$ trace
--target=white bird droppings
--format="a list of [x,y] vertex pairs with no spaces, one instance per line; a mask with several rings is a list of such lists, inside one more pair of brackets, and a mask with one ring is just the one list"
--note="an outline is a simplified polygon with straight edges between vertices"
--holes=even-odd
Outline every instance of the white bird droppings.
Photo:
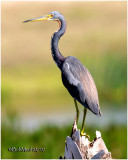
[[101,135],[100,131],[96,131],[96,138],[100,138],[101,136]]

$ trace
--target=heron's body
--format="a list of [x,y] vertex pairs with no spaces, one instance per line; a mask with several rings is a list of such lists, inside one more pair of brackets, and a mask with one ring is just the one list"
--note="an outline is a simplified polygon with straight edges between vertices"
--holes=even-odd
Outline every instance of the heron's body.
[[[79,116],[78,112],[79,112],[76,100],[80,102],[83,106],[91,111],[96,115],[99,116],[101,115],[99,103],[97,90],[93,79],[90,73],[81,63],[77,58],[71,56],[64,58],[61,54],[58,47],[58,43],[61,36],[65,33],[66,27],[66,23],[65,19],[63,15],[56,11],[54,11],[45,16],[25,21],[24,22],[34,21],[47,20],[51,20],[58,21],[59,23],[59,30],[53,34],[51,42],[51,49],[53,58],[55,62],[61,71],[62,79],[62,81],[64,85],[67,89],[72,97],[75,99],[75,103],[77,114],[77,121]],[[86,110],[84,110],[84,116],[82,126],[82,132],[84,127],[84,123],[86,112]]]
[[83,106],[92,111],[95,115],[100,116],[100,112],[98,96],[97,90],[93,79],[90,73],[87,69],[87,68],[83,66],[77,58],[70,56],[65,59],[65,60],[62,67],[62,80],[64,85],[67,89],[73,98],[80,102]]

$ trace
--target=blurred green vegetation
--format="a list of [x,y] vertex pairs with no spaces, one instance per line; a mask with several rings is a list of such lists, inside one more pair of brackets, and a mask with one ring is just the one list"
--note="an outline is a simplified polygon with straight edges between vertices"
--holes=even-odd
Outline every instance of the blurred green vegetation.
[[[27,19],[38,17],[51,11],[57,10],[65,16],[67,23],[67,30],[65,36],[60,40],[59,47],[61,52],[65,57],[70,55],[78,58],[88,69],[94,78],[98,91],[101,108],[108,106],[124,107],[122,109],[126,110],[127,96],[127,26],[127,2],[2,2],[1,5],[1,38],[2,40],[1,45],[2,51],[1,86],[2,118],[2,158],[59,158],[59,156],[64,154],[64,142],[67,135],[70,135],[71,127],[72,125],[60,127],[47,125],[41,127],[36,131],[31,132],[24,131],[19,127],[17,130],[14,125],[20,114],[34,113],[49,112],[60,110],[66,110],[74,105],[71,97],[67,91],[63,86],[61,80],[61,73],[53,61],[50,49],[50,41],[52,33],[58,28],[58,24],[53,22],[33,23],[23,24],[22,22]],[[126,158],[126,142],[126,127],[122,126],[111,126],[105,130],[101,131],[104,140],[112,154],[113,158]],[[39,147],[45,147],[46,149],[43,153],[39,152],[25,153],[18,152],[16,153],[8,152],[8,148],[12,146]],[[95,125],[93,129],[88,126],[87,131],[91,137],[94,137]],[[7,117],[8,121],[4,121]]]
[[[28,65],[27,67],[21,67],[5,69],[2,73],[2,105],[7,105],[11,100],[13,107],[17,107],[19,104],[23,106],[30,105],[36,105],[44,107],[54,105],[58,106],[61,104],[68,105],[72,105],[72,98],[68,102],[67,100],[69,96],[62,84],[60,71],[57,68],[50,66],[42,68],[42,66],[37,65],[33,67]],[[92,57],[86,57],[85,61],[83,56],[79,58],[82,62],[84,64],[88,67],[92,74],[94,78],[98,90],[100,102],[102,104],[104,103],[118,106],[122,105],[126,106],[126,99],[127,87],[126,89],[127,84],[126,79],[127,81],[127,61],[125,57],[103,56],[102,58],[98,57],[97,59]],[[91,62],[93,65],[92,67]],[[8,99],[8,101],[5,100]]]
[[[38,129],[35,131],[31,132],[23,131],[23,130],[19,128],[15,129],[17,128],[12,124],[7,126],[8,125],[3,124],[2,127],[2,134],[1,132],[2,137],[2,141],[1,145],[2,151],[2,158],[7,159],[36,159],[58,159],[60,155],[64,157],[65,144],[66,136],[69,135],[70,137],[72,123],[68,125],[70,126],[64,126],[60,127],[48,125],[42,126]],[[110,127],[106,129],[101,131],[102,137],[103,138],[105,142],[107,147],[112,154],[112,157],[116,159],[126,159],[127,157],[127,143],[126,139],[127,135],[127,127],[121,126],[116,127],[114,126],[110,126]],[[45,148],[44,152],[11,152],[7,149],[12,147],[16,147],[15,148],[21,147],[25,147],[29,149],[31,147],[36,148],[34,147],[41,148]],[[86,128],[87,134],[89,133],[91,140],[92,141],[95,136],[95,131],[98,129],[94,126],[93,128],[88,126]]]

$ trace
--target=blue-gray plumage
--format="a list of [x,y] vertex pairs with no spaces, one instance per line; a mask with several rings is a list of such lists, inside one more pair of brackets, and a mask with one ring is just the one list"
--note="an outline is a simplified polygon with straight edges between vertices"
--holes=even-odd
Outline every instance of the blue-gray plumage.
[[97,90],[93,79],[90,73],[80,62],[77,58],[70,56],[68,57],[67,57],[63,64],[62,69],[62,80],[64,85],[72,96],[72,97],[78,101],[84,106],[90,110],[95,114],[98,116],[101,116],[99,103]]
[[[91,111],[96,115],[99,116],[101,115],[99,103],[97,90],[93,79],[90,73],[81,63],[77,58],[71,56],[64,58],[61,54],[58,47],[58,43],[61,36],[65,33],[66,27],[66,23],[65,19],[63,15],[56,11],[49,13],[48,15],[33,19],[31,19],[23,22],[30,22],[44,20],[51,20],[58,21],[59,23],[59,30],[53,34],[51,41],[51,49],[53,58],[55,62],[61,71],[62,79],[62,81],[65,87],[66,87],[70,94],[74,99],[75,104],[77,113],[77,122],[78,120],[79,114],[79,110],[77,105],[76,100],[80,102],[83,106]],[[84,123],[86,112],[86,108],[84,111],[84,116],[82,126],[82,130],[81,134],[83,134]]]

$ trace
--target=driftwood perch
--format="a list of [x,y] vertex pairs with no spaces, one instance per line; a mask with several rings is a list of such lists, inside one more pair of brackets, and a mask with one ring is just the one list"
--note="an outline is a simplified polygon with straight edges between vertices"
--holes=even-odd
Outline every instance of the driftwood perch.
[[[111,154],[106,147],[106,146],[102,138],[101,137],[101,133],[98,131],[96,131],[96,138],[91,142],[90,143],[89,139],[84,136],[81,137],[80,134],[80,130],[77,129],[76,120],[75,120],[73,125],[71,137],[67,136],[65,144],[65,150],[64,159],[112,159]],[[60,159],[62,159],[62,156],[60,156]]]

